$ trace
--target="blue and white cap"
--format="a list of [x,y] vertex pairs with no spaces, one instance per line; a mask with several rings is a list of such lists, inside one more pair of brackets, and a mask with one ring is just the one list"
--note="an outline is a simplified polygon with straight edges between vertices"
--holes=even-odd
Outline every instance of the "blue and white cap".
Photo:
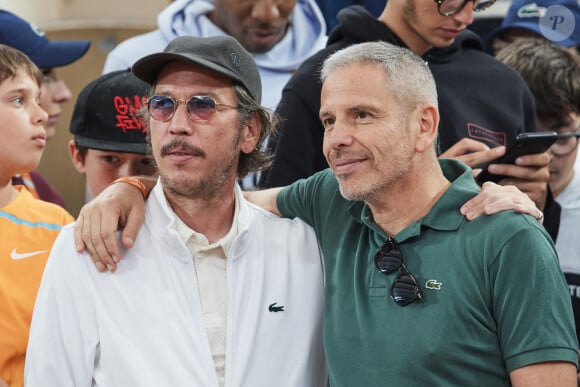
[[500,36],[507,30],[511,28],[522,28],[533,32],[563,47],[574,47],[580,45],[580,6],[577,0],[515,0],[511,5],[500,27],[492,32],[489,36],[490,43],[495,37]]

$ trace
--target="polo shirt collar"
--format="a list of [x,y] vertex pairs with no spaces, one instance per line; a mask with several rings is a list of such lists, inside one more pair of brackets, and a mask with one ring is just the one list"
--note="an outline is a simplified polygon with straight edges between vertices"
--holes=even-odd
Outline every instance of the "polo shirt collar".
[[[436,230],[445,231],[452,231],[458,229],[461,224],[466,219],[459,211],[460,206],[471,198],[479,193],[479,189],[472,176],[472,170],[466,165],[456,160],[450,159],[438,159],[445,177],[452,183],[435,204],[426,216],[413,223],[397,234],[394,238],[397,242],[401,242],[412,237],[420,235],[421,227],[428,227]],[[352,202],[348,209],[349,212],[354,219],[368,227],[374,231],[384,235],[384,233],[374,221],[370,208],[366,203],[360,202]]]

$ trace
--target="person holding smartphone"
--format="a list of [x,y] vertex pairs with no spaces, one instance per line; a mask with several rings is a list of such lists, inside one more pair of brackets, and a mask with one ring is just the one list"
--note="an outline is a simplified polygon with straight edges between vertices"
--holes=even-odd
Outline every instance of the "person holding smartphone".
[[[496,164],[514,164],[518,158],[530,154],[537,154],[546,152],[557,139],[558,135],[555,131],[548,131],[544,132],[526,132],[518,134],[514,143],[506,149],[506,153],[492,162]],[[486,165],[476,177],[477,182],[481,185],[488,181],[498,182],[508,176],[490,173]]]
[[577,236],[577,230],[580,223],[580,175],[575,173],[575,163],[577,156],[580,133],[580,69],[573,56],[566,49],[544,39],[533,38],[514,42],[498,52],[497,58],[520,73],[526,81],[535,97],[538,128],[541,132],[553,131],[557,132],[557,139],[549,150],[551,156],[549,184],[556,201],[562,208],[559,220],[559,227],[555,245],[558,253],[561,267],[565,274],[570,290],[576,323],[576,331],[580,334],[580,243]]
[[[276,112],[283,118],[277,137],[268,144],[275,150],[274,164],[262,176],[261,183],[263,187],[284,186],[329,167],[322,153],[324,130],[318,117],[321,85],[318,79],[318,71],[325,59],[334,52],[353,44],[372,41],[383,41],[410,49],[426,61],[435,78],[441,115],[439,130],[438,147],[444,157],[456,157],[473,167],[479,167],[503,155],[505,148],[514,141],[519,129],[528,133],[536,130],[533,97],[521,78],[482,50],[482,43],[478,36],[466,28],[474,21],[474,12],[485,12],[496,0],[475,1],[435,0],[388,0],[378,18],[359,6],[346,7],[338,14],[339,24],[330,34],[327,46],[303,63],[286,85]],[[501,181],[501,185],[515,185],[530,197],[548,218],[552,205],[547,190],[549,154],[541,153],[521,157],[516,164],[493,164],[491,172],[509,177]]]
[[[325,128],[323,153],[332,167],[282,189],[247,192],[248,197],[274,214],[302,219],[314,228],[323,256],[325,273],[324,346],[329,374],[329,384],[336,387],[362,385],[427,386],[576,386],[577,344],[568,290],[549,235],[533,218],[508,211],[467,222],[459,209],[466,200],[477,198],[480,189],[473,180],[471,169],[459,161],[437,159],[435,147],[439,117],[434,79],[423,60],[408,50],[383,42],[367,42],[340,50],[327,59],[321,71],[322,88],[320,118]],[[122,276],[144,259],[130,253],[149,240],[149,226],[143,228],[114,274],[103,278]],[[142,191],[132,188],[121,200],[129,199],[139,213]],[[108,227],[104,225],[79,234],[92,237],[90,244],[96,243],[95,233]],[[145,215],[148,224],[160,222],[149,212]],[[71,253],[72,246],[67,246],[77,265],[87,261]],[[183,128],[184,120],[170,121],[171,127]],[[99,219],[116,222],[116,216],[102,215]],[[533,292],[521,283],[521,277],[534,286]],[[156,200],[154,188],[146,207]],[[77,224],[89,221],[84,212]],[[274,239],[268,234],[262,235],[265,242]],[[259,284],[245,284],[254,290]],[[124,204],[107,207],[121,209]],[[50,258],[62,255],[54,251]],[[536,302],[540,293],[543,302]]]

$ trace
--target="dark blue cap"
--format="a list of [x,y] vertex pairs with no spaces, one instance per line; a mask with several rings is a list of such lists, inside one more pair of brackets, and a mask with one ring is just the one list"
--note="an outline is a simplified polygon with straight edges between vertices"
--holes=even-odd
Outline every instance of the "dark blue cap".
[[4,10],[0,10],[0,43],[17,49],[25,53],[39,68],[49,68],[65,66],[77,60],[86,53],[90,45],[90,40],[51,41],[47,39],[44,32],[36,26],[11,13]]

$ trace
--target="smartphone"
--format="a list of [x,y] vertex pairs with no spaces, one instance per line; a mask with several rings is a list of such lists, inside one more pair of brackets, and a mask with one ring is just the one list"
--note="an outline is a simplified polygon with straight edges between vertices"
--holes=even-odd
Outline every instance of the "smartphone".
[[[543,153],[557,140],[557,132],[526,132],[518,134],[515,141],[507,150],[504,155],[490,162],[494,164],[513,164],[518,157],[525,155]],[[506,176],[489,173],[486,166],[477,177],[477,181],[480,185],[487,181],[497,182]]]

